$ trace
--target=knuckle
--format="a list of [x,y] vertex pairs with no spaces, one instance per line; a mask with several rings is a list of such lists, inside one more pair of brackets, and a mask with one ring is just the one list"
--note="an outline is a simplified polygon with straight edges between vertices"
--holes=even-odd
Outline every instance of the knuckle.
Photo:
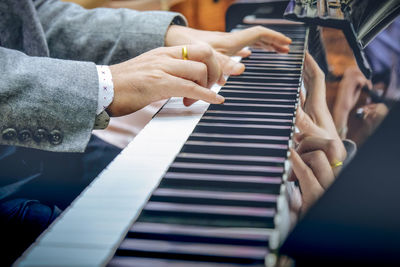
[[315,160],[320,160],[324,158],[325,157],[325,153],[321,150],[316,150],[315,152],[314,150]]
[[206,65],[202,63],[199,67],[199,72],[202,77],[207,76],[208,70],[207,71],[207,67]]
[[203,55],[206,57],[211,57],[213,54],[213,48],[208,44],[204,43],[200,45],[201,47],[202,52],[203,50]]

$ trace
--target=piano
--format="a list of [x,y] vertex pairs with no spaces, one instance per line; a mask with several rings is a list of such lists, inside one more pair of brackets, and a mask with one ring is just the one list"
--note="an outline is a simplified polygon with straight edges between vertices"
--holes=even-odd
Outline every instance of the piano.
[[[200,101],[189,108],[182,107],[181,99],[171,98],[141,132],[46,231],[36,241],[15,264],[15,266],[259,266],[275,266],[279,259],[279,250],[294,222],[290,210],[290,204],[298,191],[294,183],[286,181],[291,166],[288,160],[288,148],[292,146],[296,110],[302,83],[301,77],[304,55],[311,40],[314,48],[318,32],[316,27],[297,22],[291,22],[280,18],[289,1],[270,1],[266,4],[251,4],[240,2],[230,9],[235,19],[240,18],[230,30],[239,30],[257,23],[284,33],[293,40],[290,53],[285,55],[253,49],[251,57],[245,59],[235,58],[246,65],[245,73],[236,77],[230,77],[224,87],[213,86],[212,90],[218,91],[227,99],[223,105],[209,105]],[[305,6],[311,1],[290,1],[290,4]],[[243,15],[247,9],[251,9],[255,16]]]

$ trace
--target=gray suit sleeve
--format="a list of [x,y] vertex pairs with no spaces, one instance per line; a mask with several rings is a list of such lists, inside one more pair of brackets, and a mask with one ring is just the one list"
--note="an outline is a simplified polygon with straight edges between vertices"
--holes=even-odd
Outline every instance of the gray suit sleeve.
[[99,8],[91,10],[87,10],[75,4],[62,2],[54,0],[36,0],[35,3],[39,17],[44,29],[50,52],[50,56],[65,59],[82,60],[94,62],[97,64],[114,64],[131,58],[150,50],[164,45],[164,40],[167,29],[173,20],[177,24],[187,25],[185,18],[177,13],[156,11],[140,12],[127,9],[115,9]]
[[94,63],[54,59],[45,57],[31,57],[18,51],[0,47],[0,98],[0,144],[7,145],[15,145],[55,151],[83,152],[88,142],[94,125],[96,112],[98,92],[98,81],[96,68]]

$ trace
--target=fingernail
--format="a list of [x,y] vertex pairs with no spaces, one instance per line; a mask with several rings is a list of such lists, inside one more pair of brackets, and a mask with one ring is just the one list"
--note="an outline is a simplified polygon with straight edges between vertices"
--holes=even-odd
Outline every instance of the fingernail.
[[235,64],[234,69],[233,67],[234,73],[235,74],[239,74],[243,72],[245,68],[245,65],[241,63],[237,63],[239,64]]
[[219,85],[224,86],[226,82],[226,79],[222,76],[221,76],[218,82]]
[[224,97],[218,94],[217,93],[217,97],[216,98],[219,104],[220,102],[220,104],[224,103],[225,99]]

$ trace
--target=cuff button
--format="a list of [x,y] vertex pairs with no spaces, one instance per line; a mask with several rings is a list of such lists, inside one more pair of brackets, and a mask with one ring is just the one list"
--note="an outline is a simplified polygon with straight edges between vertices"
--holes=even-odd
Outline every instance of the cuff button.
[[8,128],[2,131],[2,138],[5,140],[10,141],[14,140],[17,136],[17,131],[15,129],[11,128]]
[[18,134],[18,138],[20,142],[25,143],[31,140],[32,136],[31,132],[28,130],[21,130]]
[[50,132],[49,138],[49,142],[53,145],[58,145],[62,143],[63,137],[63,133],[62,135],[61,131],[57,130],[54,130]]
[[42,142],[44,140],[48,137],[48,131],[44,129],[40,128],[36,130],[33,135],[33,139],[38,143]]

